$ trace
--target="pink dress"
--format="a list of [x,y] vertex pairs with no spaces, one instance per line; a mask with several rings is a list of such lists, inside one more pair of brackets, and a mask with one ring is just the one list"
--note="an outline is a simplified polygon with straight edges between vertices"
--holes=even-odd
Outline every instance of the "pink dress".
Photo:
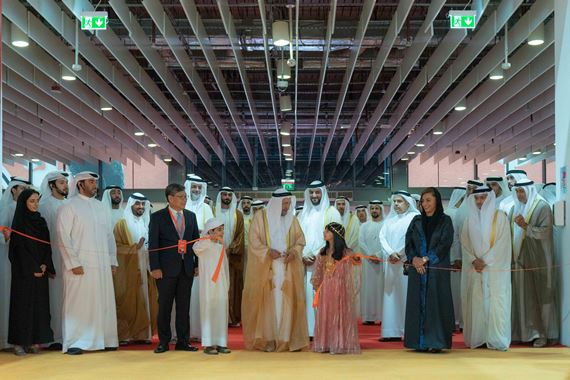
[[357,292],[353,276],[354,268],[351,260],[336,261],[330,256],[317,255],[316,268],[310,281],[315,289],[320,289],[317,303],[313,351],[318,352],[329,352],[333,354],[340,354],[361,353],[359,341],[357,322],[357,314],[355,306],[355,299]]

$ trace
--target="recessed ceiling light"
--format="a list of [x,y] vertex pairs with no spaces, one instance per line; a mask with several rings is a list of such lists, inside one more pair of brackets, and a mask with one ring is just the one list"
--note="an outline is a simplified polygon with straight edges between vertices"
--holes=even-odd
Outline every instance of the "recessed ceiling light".
[[286,156],[285,161],[293,161],[293,158],[291,157],[287,157]]
[[13,156],[16,157],[22,157],[25,155],[22,153],[14,153]]
[[149,148],[153,148],[158,146],[158,144],[154,143],[150,143],[147,145]]
[[404,157],[400,160],[404,161],[408,161],[410,159],[406,157]]
[[32,158],[31,161],[34,162],[40,162],[40,159],[34,158]]
[[409,155],[413,155],[417,152],[413,151],[408,151],[407,154]]
[[541,23],[529,36],[527,41],[528,45],[534,46],[538,46],[544,44],[544,24]]
[[523,161],[527,159],[526,157],[520,157],[519,160]]
[[540,155],[541,153],[541,151],[535,151],[531,153],[534,155]]
[[418,147],[425,147],[425,144],[421,143],[414,144]]
[[162,160],[165,162],[172,162],[172,158],[168,157],[167,157]]
[[28,47],[29,45],[29,38],[27,34],[23,31],[16,25],[13,22],[11,25],[11,44],[16,47],[21,47],[19,48]]
[[133,134],[136,136],[140,136],[138,137],[143,136],[145,135],[145,133],[141,131],[138,131]]
[[434,130],[433,133],[433,135],[442,135],[443,133],[443,131],[438,130]]

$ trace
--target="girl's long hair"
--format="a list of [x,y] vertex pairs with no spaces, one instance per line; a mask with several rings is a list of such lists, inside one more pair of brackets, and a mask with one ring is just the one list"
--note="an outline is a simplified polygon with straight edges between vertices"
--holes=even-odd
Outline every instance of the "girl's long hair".
[[[345,232],[345,228],[340,224],[335,222],[331,222],[324,228],[329,231],[333,234],[333,251],[332,256],[335,260],[339,261],[343,258],[346,247],[346,243],[344,238]],[[326,253],[329,248],[329,243],[327,240],[325,247],[321,250],[320,255],[326,255]]]

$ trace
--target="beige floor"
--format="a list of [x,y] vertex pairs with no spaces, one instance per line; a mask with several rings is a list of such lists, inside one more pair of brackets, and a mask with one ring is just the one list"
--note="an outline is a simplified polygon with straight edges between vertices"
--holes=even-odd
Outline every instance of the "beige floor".
[[537,380],[558,379],[570,379],[570,348],[547,348],[543,349],[513,349],[505,353],[486,350],[456,350],[438,355],[417,353],[399,350],[366,350],[362,355],[338,356],[310,353],[292,353],[272,354],[257,352],[236,351],[226,356],[207,356],[202,353],[169,352],[161,355],[154,354],[150,351],[125,351],[93,353],[72,357],[60,353],[48,352],[19,358],[10,353],[0,353],[0,379],[98,379],[102,380],[119,379],[247,379],[286,379],[290,380],[311,379],[315,380],[342,379],[413,379],[417,380],[434,379],[533,379]]

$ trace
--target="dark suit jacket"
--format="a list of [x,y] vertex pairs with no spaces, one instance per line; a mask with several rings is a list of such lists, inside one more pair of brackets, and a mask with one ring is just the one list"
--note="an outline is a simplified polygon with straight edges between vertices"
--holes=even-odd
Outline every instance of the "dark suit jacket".
[[[163,276],[170,277],[177,277],[184,266],[187,275],[193,276],[194,268],[197,267],[197,258],[192,249],[193,244],[187,245],[187,252],[183,260],[178,251],[177,247],[159,251],[149,252],[150,270],[162,269]],[[177,246],[179,239],[178,233],[169,213],[167,205],[167,207],[152,214],[150,219],[149,232],[149,250],[176,245]],[[185,225],[184,240],[189,241],[199,238],[199,233],[196,216],[193,212],[185,209],[184,211]]]

